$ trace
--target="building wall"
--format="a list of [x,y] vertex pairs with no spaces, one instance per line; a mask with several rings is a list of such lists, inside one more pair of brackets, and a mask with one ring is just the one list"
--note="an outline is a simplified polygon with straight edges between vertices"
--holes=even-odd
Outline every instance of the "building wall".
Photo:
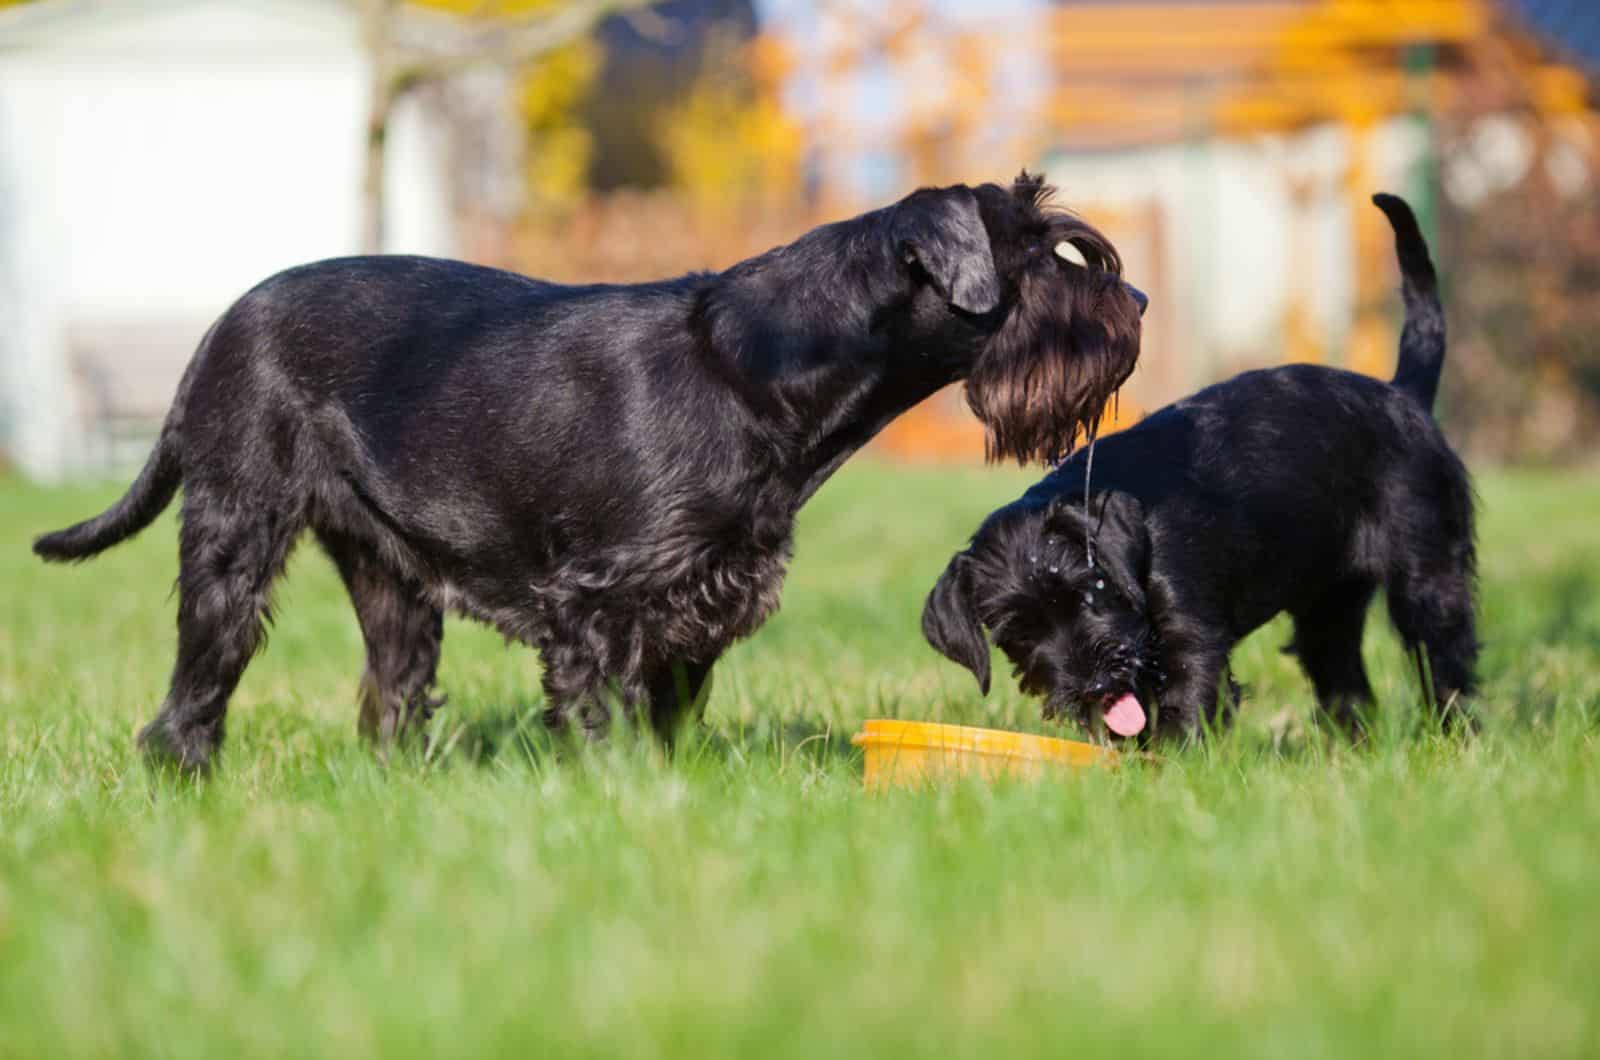
[[[1351,129],[1330,125],[1299,133],[1237,140],[1218,139],[1098,152],[1055,152],[1044,167],[1070,204],[1158,218],[1163,248],[1157,276],[1138,276],[1139,254],[1128,253],[1129,278],[1148,292],[1165,341],[1147,351],[1133,382],[1137,390],[1141,375],[1160,375],[1160,393],[1140,393],[1141,400],[1156,405],[1245,367],[1276,363],[1315,350],[1338,365],[1358,308],[1353,203],[1379,190],[1407,193],[1427,145],[1425,133],[1406,118],[1376,126],[1361,151],[1364,182],[1356,174],[1358,145]],[[1286,331],[1292,304],[1300,303],[1306,331],[1298,345]],[[1372,185],[1355,189],[1353,180]]]

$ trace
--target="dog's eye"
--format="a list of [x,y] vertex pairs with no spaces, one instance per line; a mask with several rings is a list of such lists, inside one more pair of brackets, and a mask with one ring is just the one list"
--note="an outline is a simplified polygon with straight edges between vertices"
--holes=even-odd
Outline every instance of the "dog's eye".
[[1061,240],[1054,248],[1055,254],[1065,262],[1087,268],[1088,264],[1085,256],[1082,250],[1068,240]]

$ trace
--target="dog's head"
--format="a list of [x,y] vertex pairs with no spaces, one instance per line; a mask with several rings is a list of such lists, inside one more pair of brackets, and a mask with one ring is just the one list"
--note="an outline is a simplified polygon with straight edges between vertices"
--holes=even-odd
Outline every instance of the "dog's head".
[[1095,431],[1106,403],[1132,372],[1140,350],[1140,319],[1148,300],[1121,278],[1122,264],[1115,248],[1098,230],[1050,202],[1054,189],[1024,171],[1008,189],[993,184],[918,191],[891,210],[890,234],[910,282],[929,291],[951,320],[924,320],[917,329],[920,348],[952,356],[955,375],[965,377],[967,401],[986,429],[989,458],[1055,462],[1072,449],[1081,434]]
[[939,652],[972,671],[986,695],[990,681],[988,633],[1010,661],[1023,692],[1043,698],[1045,718],[1070,717],[1094,732],[1103,722],[1113,736],[1130,736],[1144,728],[1146,711],[1160,696],[1156,637],[1147,616],[1149,545],[1141,505],[1123,493],[1098,494],[1085,512],[1082,495],[1060,495],[1043,504],[1024,499],[995,513],[981,528],[968,549],[954,557],[928,597],[922,620],[924,635]]

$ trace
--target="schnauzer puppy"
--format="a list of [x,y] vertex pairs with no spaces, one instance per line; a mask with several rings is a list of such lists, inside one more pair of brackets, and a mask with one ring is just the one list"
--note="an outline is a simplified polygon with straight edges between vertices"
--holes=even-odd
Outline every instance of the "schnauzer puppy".
[[272,584],[297,538],[309,528],[339,569],[358,617],[367,652],[360,730],[385,742],[430,714],[445,609],[467,614],[540,651],[549,718],[602,732],[614,706],[640,715],[669,737],[682,711],[700,699],[717,657],[777,609],[797,510],[839,465],[897,415],[947,384],[965,378],[968,401],[987,427],[991,458],[1056,460],[1072,446],[1135,365],[1144,297],[1123,282],[1117,252],[1095,229],[1049,204],[1050,188],[1025,172],[1013,185],[921,189],[892,206],[819,229],[723,272],[631,286],[561,286],[459,262],[397,256],[338,259],[287,270],[249,291],[212,326],[189,364],[152,455],[127,494],[102,515],[35,541],[46,560],[83,560],[145,528],[182,487],[177,658],[165,704],[140,737],[152,756],[199,770],[221,743],[228,699],[263,635]]
[[[1430,415],[1446,348],[1433,265],[1412,213],[1398,197],[1375,196],[1395,231],[1406,309],[1397,372],[1390,383],[1327,367],[1298,365],[1248,372],[1195,394],[1076,454],[1017,501],[993,513],[939,579],[924,608],[923,631],[934,648],[972,671],[986,694],[990,678],[986,628],[1010,661],[1024,692],[1043,697],[1046,718],[1070,715],[1096,735],[1133,736],[1147,727],[1146,706],[1157,708],[1155,733],[1195,734],[1202,719],[1218,720],[1219,692],[1233,645],[1281,611],[1294,617],[1294,652],[1316,688],[1320,706],[1354,735],[1371,692],[1361,655],[1362,630],[1375,589],[1384,588],[1393,622],[1418,661],[1425,693],[1448,720],[1456,700],[1472,693],[1478,645],[1474,630],[1474,499],[1468,475]],[[1228,706],[1239,694],[1229,676]]]

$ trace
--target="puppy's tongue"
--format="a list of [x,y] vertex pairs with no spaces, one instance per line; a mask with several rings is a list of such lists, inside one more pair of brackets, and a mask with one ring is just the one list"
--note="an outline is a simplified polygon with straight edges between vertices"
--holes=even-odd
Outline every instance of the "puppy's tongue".
[[1132,693],[1125,693],[1110,706],[1106,710],[1103,716],[1104,723],[1111,732],[1123,737],[1131,737],[1142,731],[1146,724],[1145,712],[1138,700]]

